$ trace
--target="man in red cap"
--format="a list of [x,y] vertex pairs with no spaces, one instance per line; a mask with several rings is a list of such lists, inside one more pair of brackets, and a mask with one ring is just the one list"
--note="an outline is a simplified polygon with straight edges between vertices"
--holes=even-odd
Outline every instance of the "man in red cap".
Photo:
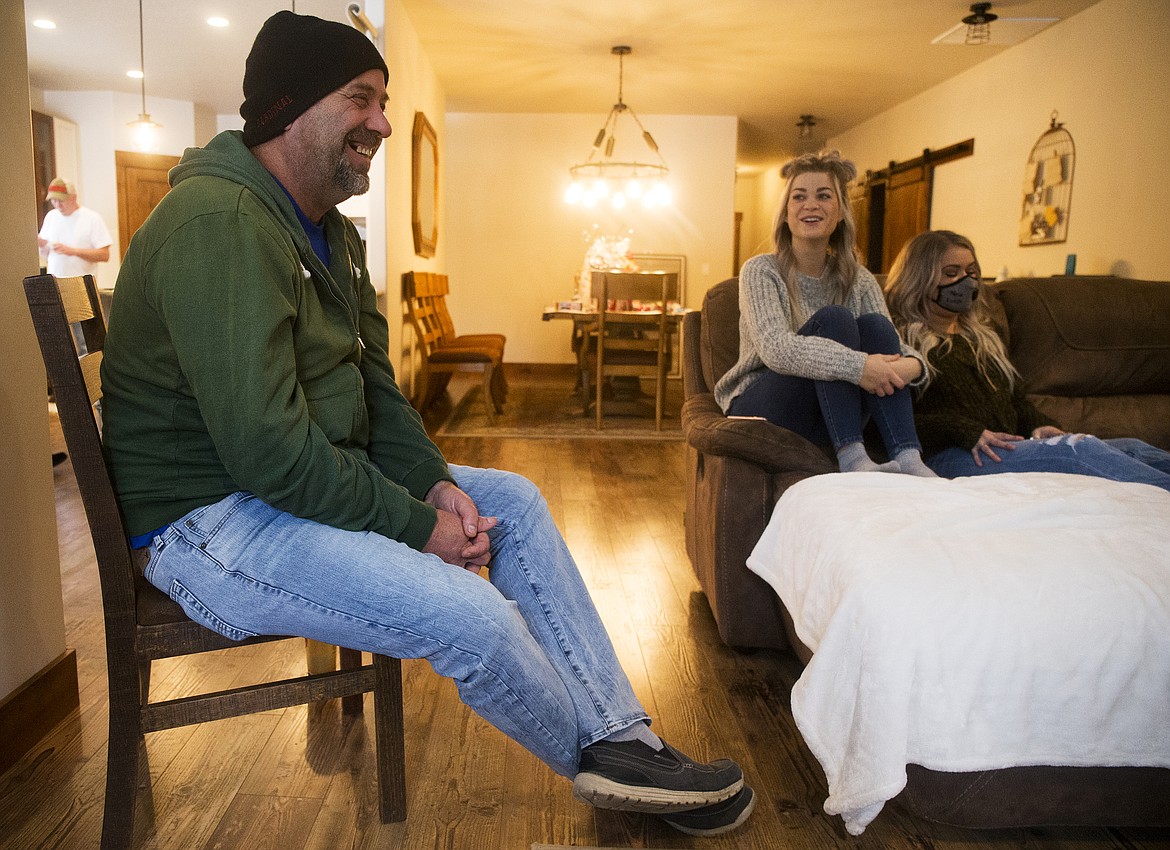
[[388,69],[371,41],[346,25],[281,10],[264,24],[246,61],[242,131],[223,132],[202,149],[189,149],[169,175],[173,187],[136,235],[120,268],[102,366],[104,437],[120,502],[146,579],[176,600],[192,618],[230,637],[281,633],[404,658],[423,658],[456,683],[463,702],[573,783],[577,797],[599,807],[654,813],[683,831],[712,835],[744,822],[755,800],[738,765],[727,759],[701,763],[672,748],[652,732],[567,547],[535,485],[515,473],[448,464],[395,383],[386,320],[377,308],[361,238],[335,205],[368,189],[371,160],[392,130],[386,118]]
[[112,238],[101,216],[94,211],[79,205],[75,185],[57,176],[50,184],[46,198],[55,207],[47,213],[38,236],[38,245],[42,254],[47,256],[47,272],[57,276],[96,275],[97,264],[109,261]]

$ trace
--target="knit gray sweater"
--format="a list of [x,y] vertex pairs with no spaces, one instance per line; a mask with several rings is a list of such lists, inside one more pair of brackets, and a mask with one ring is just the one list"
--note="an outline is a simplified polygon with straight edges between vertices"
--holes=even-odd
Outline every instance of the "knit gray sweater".
[[[744,264],[739,275],[740,341],[738,362],[715,384],[715,399],[725,413],[732,401],[767,370],[818,380],[843,380],[856,384],[860,383],[867,355],[822,337],[800,336],[776,254],[756,255]],[[889,317],[883,295],[873,275],[860,266],[845,306],[856,316],[874,312]],[[831,303],[828,292],[819,279],[798,274],[798,289],[801,299],[799,313],[806,318]],[[916,351],[902,343],[902,354],[922,360]]]

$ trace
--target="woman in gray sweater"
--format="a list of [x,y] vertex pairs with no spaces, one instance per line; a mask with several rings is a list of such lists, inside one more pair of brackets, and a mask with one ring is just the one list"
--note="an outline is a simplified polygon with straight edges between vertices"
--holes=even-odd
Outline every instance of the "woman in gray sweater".
[[[857,175],[855,166],[836,152],[806,154],[787,163],[781,171],[787,182],[774,230],[775,252],[754,257],[745,263],[739,275],[740,358],[715,386],[715,398],[728,415],[760,416],[835,451],[841,471],[893,471],[933,477],[934,473],[923,463],[907,387],[921,380],[925,367],[917,353],[902,343],[889,318],[883,295],[872,274],[858,263],[855,245],[855,227],[845,185]],[[868,456],[861,434],[868,417],[873,416],[891,461],[879,465]]]

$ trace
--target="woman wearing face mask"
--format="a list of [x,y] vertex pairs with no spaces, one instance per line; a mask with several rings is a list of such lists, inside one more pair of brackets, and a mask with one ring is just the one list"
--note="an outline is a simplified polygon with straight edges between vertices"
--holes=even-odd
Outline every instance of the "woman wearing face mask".
[[[856,254],[854,223],[845,185],[857,175],[854,165],[835,152],[804,155],[786,164],[781,172],[787,183],[774,230],[775,252],[756,256],[745,263],[739,275],[740,348],[738,361],[715,386],[715,399],[728,415],[761,416],[820,445],[832,444],[842,471],[886,471],[935,476],[923,462],[914,425],[908,386],[922,377],[924,365],[916,353],[902,343],[889,318],[882,294],[872,274],[859,264]],[[891,460],[879,465],[868,456],[862,440],[862,430],[868,416],[873,417]]]
[[1068,434],[1027,400],[1003,343],[991,321],[980,280],[980,269],[972,242],[959,234],[944,230],[921,233],[905,246],[893,264],[887,284],[887,298],[894,323],[905,339],[926,357],[931,371],[914,404],[914,416],[930,468],[946,478],[1004,472],[1056,472],[1091,475],[1119,481],[1149,483],[1170,491],[1170,454],[1133,438],[1103,440],[1084,434]]

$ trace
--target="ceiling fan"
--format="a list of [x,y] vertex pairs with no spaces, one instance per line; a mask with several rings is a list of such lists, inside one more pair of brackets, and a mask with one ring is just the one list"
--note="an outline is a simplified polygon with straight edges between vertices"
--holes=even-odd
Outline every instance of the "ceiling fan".
[[[1019,43],[1060,20],[1055,17],[1004,17],[991,12],[991,2],[975,2],[970,7],[970,14],[963,17],[959,23],[931,40],[931,44],[955,44],[976,45],[989,44],[1001,46]],[[990,26],[995,21],[995,27]]]

